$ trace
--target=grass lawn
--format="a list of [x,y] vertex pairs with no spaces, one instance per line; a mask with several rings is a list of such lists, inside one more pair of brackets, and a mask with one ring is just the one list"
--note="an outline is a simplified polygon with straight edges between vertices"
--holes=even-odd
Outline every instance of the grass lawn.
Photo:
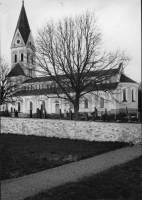
[[130,162],[129,162],[112,168],[99,174],[95,175],[92,177],[86,178],[76,183],[71,183],[52,189],[40,194],[36,195],[33,197],[29,197],[24,200],[81,200],[107,200],[105,199],[114,200],[138,200],[142,199],[142,156]]
[[127,143],[117,142],[94,142],[84,141],[65,139],[51,138],[35,136],[16,135],[12,134],[0,134],[1,148],[1,180],[4,180],[21,176],[33,173],[63,165],[64,164],[76,161],[97,155],[124,147],[128,145]]

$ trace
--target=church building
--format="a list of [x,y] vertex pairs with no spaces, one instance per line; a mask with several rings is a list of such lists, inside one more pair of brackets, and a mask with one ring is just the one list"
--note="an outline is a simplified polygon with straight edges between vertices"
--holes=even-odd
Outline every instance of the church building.
[[[30,109],[34,115],[39,107],[39,110],[42,104],[48,114],[54,113],[58,114],[60,111],[63,113],[70,110],[74,111],[73,105],[69,102],[62,99],[56,98],[52,98],[54,94],[51,84],[53,82],[49,76],[44,77],[40,77],[36,76],[36,66],[34,63],[34,54],[31,49],[31,45],[35,46],[34,45],[34,41],[28,20],[23,2],[21,10],[11,45],[11,70],[8,76],[14,81],[20,81],[21,83],[18,89],[15,93],[15,99],[17,96],[17,100],[14,105],[12,104],[8,104],[8,109],[11,113],[15,110],[19,111],[19,116],[23,117],[30,113]],[[99,99],[95,99],[91,94],[88,94],[80,100],[80,107],[79,112],[85,112],[89,114],[93,112],[96,106],[98,113],[104,113],[106,108],[109,113],[116,113],[125,112],[127,107],[128,113],[137,113],[138,109],[138,83],[126,76],[124,73],[122,63],[116,68],[111,70],[112,75],[110,80],[103,84],[107,84],[110,90],[113,90],[113,95],[107,92],[100,88],[100,91],[94,91],[94,93],[99,93]]]

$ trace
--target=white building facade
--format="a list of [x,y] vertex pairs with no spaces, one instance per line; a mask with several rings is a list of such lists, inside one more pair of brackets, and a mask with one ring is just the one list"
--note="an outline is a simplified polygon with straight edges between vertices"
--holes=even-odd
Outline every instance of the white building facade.
[[[34,42],[30,28],[24,5],[23,3],[21,10],[19,18],[14,35],[11,46],[11,70],[8,76],[15,80],[19,79],[21,81],[21,85],[15,95],[18,99],[14,105],[8,103],[8,110],[12,112],[16,109],[19,113],[28,114],[31,109],[33,114],[37,112],[37,108],[41,109],[41,104],[46,111],[46,113],[54,113],[58,114],[60,112],[70,111],[70,110],[74,111],[73,105],[69,102],[55,97],[52,86],[50,77],[36,77],[35,70],[36,68],[34,64],[34,55],[31,50],[30,46],[35,44]],[[98,111],[98,114],[104,112],[106,108],[108,113],[116,113],[125,112],[127,107],[128,113],[133,113],[138,111],[138,83],[126,76],[123,72],[122,65],[117,68],[112,70],[113,75],[108,82],[104,83],[110,87],[110,93],[102,90],[98,91],[93,90],[96,95],[88,94],[81,99],[80,100],[80,105],[79,112],[92,113],[96,107]],[[100,98],[96,98],[97,95]]]

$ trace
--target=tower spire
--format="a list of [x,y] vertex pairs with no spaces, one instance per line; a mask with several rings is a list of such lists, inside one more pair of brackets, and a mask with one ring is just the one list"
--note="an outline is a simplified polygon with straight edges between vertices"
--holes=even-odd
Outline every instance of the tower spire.
[[28,21],[28,20],[25,9],[24,4],[24,0],[22,2],[22,6],[21,10],[17,24],[15,32],[16,34],[17,29],[19,30],[25,44],[26,44],[30,33],[30,27]]

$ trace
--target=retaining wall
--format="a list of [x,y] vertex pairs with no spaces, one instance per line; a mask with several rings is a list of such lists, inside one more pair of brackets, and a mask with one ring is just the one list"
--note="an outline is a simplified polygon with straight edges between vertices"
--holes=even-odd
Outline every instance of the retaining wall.
[[14,118],[2,117],[1,120],[1,133],[6,133],[4,134],[11,133],[15,134],[32,135],[41,136],[52,137],[65,138],[86,140],[91,141],[122,141],[127,142],[132,141],[135,143],[140,143],[141,141],[141,124],[121,123],[113,123],[82,121],[59,120],[40,119],[22,118]]

